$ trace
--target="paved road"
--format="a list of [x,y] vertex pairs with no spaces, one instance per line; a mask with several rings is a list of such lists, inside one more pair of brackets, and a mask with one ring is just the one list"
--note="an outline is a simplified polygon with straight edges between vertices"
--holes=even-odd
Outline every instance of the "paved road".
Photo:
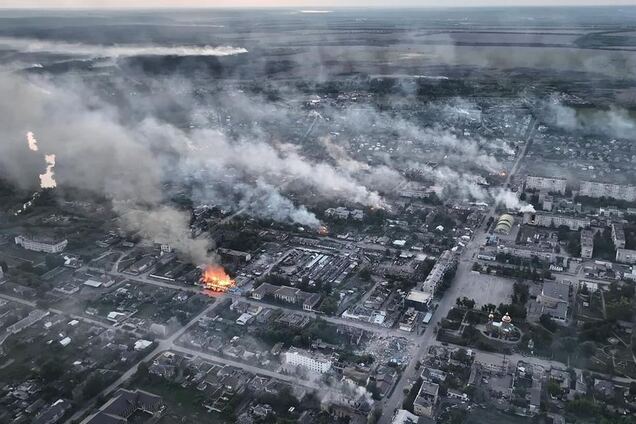
[[[316,313],[292,308],[281,305],[276,305],[263,302],[233,294],[222,294],[220,298],[228,297],[255,305],[295,313],[313,318],[320,318],[330,323],[357,328],[385,336],[405,337],[411,339],[416,338],[413,334],[404,332],[396,329],[382,327],[374,324],[337,317],[328,316]],[[111,272],[110,274],[114,276],[126,277],[128,280],[177,290],[183,290],[199,294],[203,293],[201,287],[180,285],[156,280],[145,276],[133,276],[119,272]]]
[[68,424],[84,416],[92,407],[95,400],[99,397],[104,397],[118,388],[136,373],[139,365],[143,362],[147,362],[151,360],[157,355],[163,351],[170,350],[175,346],[174,342],[203,317],[220,305],[222,302],[217,300],[193,318],[187,324],[167,338],[159,341],[157,346],[149,353],[130,368],[123,374],[118,379],[92,399],[85,402],[86,406],[75,413],[65,422]]
[[[52,313],[62,315],[68,315],[72,319],[79,320],[108,329],[113,328],[113,326],[109,324],[103,322],[79,315],[69,314],[66,313],[61,310],[53,308],[48,308],[47,310]],[[38,308],[36,303],[34,302],[4,294],[0,293],[0,298],[22,304],[34,308]]]
[[[460,256],[455,277],[452,284],[440,301],[431,321],[423,334],[417,338],[418,342],[414,351],[410,351],[412,359],[403,372],[390,397],[384,400],[382,404],[382,414],[378,424],[387,424],[391,422],[395,410],[401,408],[404,396],[402,389],[409,383],[417,379],[417,372],[415,368],[417,361],[426,354],[431,346],[436,344],[435,335],[435,329],[441,321],[455,304],[456,298],[461,297],[463,292],[464,283],[468,281],[467,277],[472,270],[473,258],[485,241],[487,234],[481,226],[474,234],[472,239],[468,242]],[[537,122],[532,118],[526,133],[526,143],[513,165],[504,183],[504,187],[508,187],[521,162],[525,155]],[[493,204],[487,211],[484,219],[485,223],[489,217],[495,213],[497,205]]]
[[166,339],[160,340],[154,349],[130,368],[114,382],[91,400],[86,402],[87,406],[77,412],[66,421],[67,424],[82,417],[89,412],[92,407],[94,400],[99,397],[104,397],[113,392],[133,376],[137,372],[139,365],[143,362],[149,362],[158,355],[166,351],[174,351],[193,356],[198,356],[204,359],[223,364],[232,366],[246,370],[255,374],[274,378],[305,387],[312,390],[319,390],[321,393],[330,392],[338,394],[340,392],[334,388],[329,387],[309,381],[299,379],[296,377],[265,369],[229,359],[177,345],[175,343],[185,332],[199,321],[203,317],[211,312],[223,302],[219,299],[196,316],[180,329]]
[[31,301],[27,301],[27,300],[0,293],[0,298],[18,303],[35,308],[37,308],[36,303]]
[[274,305],[235,295],[228,295],[234,299],[242,301],[253,305],[272,308],[284,311],[291,312],[312,318],[319,318],[333,324],[352,327],[362,329],[383,336],[387,336],[402,337],[410,339],[415,339],[415,335],[396,329],[383,327],[369,323],[341,318],[333,316],[328,316],[302,310],[290,308],[280,305]]
[[160,280],[152,279],[145,275],[137,275],[137,276],[121,272],[114,272],[112,271],[108,274],[112,276],[125,278],[130,281],[141,282],[141,283],[154,285],[159,287],[168,288],[170,289],[187,291],[200,294],[204,291],[200,287],[184,285],[161,281]]
[[266,369],[236,361],[226,358],[177,345],[173,345],[169,350],[193,356],[197,356],[206,360],[243,369],[254,374],[270,377],[304,387],[312,390],[316,390],[322,393],[326,392],[340,393],[340,392],[330,387],[323,384],[317,384],[307,380],[303,380],[293,376]]
[[[383,412],[378,424],[387,424],[391,422],[395,410],[401,408],[404,396],[402,389],[410,382],[416,380],[418,374],[415,368],[417,360],[424,356],[432,345],[436,344],[435,335],[435,329],[448,312],[455,304],[456,298],[462,295],[462,283],[465,279],[466,275],[471,272],[472,261],[460,261],[458,265],[454,282],[444,295],[438,305],[437,309],[425,331],[418,339],[418,343],[415,347],[415,351],[410,352],[412,358],[403,372],[397,384],[390,397],[383,402],[382,409]],[[479,247],[477,237],[469,242],[464,251],[463,256],[470,255]]]

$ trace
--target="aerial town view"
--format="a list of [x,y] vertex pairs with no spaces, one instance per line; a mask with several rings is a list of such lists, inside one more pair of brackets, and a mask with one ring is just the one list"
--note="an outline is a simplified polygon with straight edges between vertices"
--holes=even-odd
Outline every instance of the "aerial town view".
[[120,0],[0,0],[0,423],[69,424],[262,424],[625,424],[636,421],[636,2],[459,0],[447,4],[429,1]]

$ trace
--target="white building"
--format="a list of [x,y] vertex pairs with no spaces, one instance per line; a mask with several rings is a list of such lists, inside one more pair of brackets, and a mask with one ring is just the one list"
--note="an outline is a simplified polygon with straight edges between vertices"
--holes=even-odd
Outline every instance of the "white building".
[[570,307],[570,297],[569,293],[570,289],[569,285],[564,283],[545,281],[541,293],[537,298],[536,302],[541,305],[541,312],[550,315],[550,317],[559,323],[563,324],[567,323],[568,312]]
[[400,408],[396,413],[391,424],[417,424],[420,417],[414,414],[413,414],[406,410]]
[[432,418],[435,414],[435,408],[437,404],[439,396],[439,385],[435,383],[424,381],[417,396],[414,401],[413,408],[415,415]]
[[628,264],[636,264],[636,250],[625,249],[623,248],[619,248],[616,252],[616,262]]
[[633,202],[636,201],[636,186],[632,185],[622,185],[606,183],[586,181],[581,181],[579,193],[580,196],[585,196],[595,198],[599,198],[604,197],[611,198]]
[[326,356],[315,352],[310,352],[306,350],[291,347],[288,351],[284,353],[284,364],[290,366],[295,367],[300,366],[316,373],[325,373],[329,371],[332,365],[332,360]]
[[26,249],[39,252],[52,253],[61,253],[66,247],[69,241],[64,240],[57,242],[50,240],[29,238],[25,236],[20,235],[15,237],[15,244],[20,246]]
[[612,236],[613,242],[616,248],[625,248],[625,235],[623,225],[619,223],[613,223],[611,227],[612,229]]
[[594,234],[592,230],[582,230],[581,233],[580,244],[581,242],[581,258],[589,259],[593,257],[594,238]]
[[236,320],[236,324],[239,325],[244,326],[251,322],[254,317],[254,316],[248,313],[244,313]]
[[557,228],[561,226],[566,226],[571,230],[576,231],[590,226],[590,218],[584,218],[561,215],[542,213],[524,213],[524,224],[545,227],[552,227]]
[[454,258],[452,252],[449,250],[445,250],[442,254],[425,280],[422,285],[420,291],[427,293],[433,296],[447,271],[450,269],[453,264]]
[[556,192],[564,194],[566,190],[567,180],[564,178],[557,178],[534,176],[527,176],[525,181],[525,185],[526,189],[540,190],[541,191]]

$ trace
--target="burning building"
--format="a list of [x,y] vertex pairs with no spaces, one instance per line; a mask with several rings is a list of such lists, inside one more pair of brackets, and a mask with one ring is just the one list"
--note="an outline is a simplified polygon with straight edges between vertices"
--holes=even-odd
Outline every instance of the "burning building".
[[226,292],[237,284],[225,271],[220,265],[207,265],[203,271],[200,280],[201,285],[208,290],[216,292]]

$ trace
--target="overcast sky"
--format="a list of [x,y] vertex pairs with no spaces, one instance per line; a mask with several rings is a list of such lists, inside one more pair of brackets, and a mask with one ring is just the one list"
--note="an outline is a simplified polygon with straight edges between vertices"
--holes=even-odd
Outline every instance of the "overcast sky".
[[557,5],[576,6],[607,5],[636,5],[636,0],[0,0],[0,7],[21,8],[80,8],[119,8],[126,7],[131,8],[180,7],[337,7],[450,7],[475,6],[553,6]]

